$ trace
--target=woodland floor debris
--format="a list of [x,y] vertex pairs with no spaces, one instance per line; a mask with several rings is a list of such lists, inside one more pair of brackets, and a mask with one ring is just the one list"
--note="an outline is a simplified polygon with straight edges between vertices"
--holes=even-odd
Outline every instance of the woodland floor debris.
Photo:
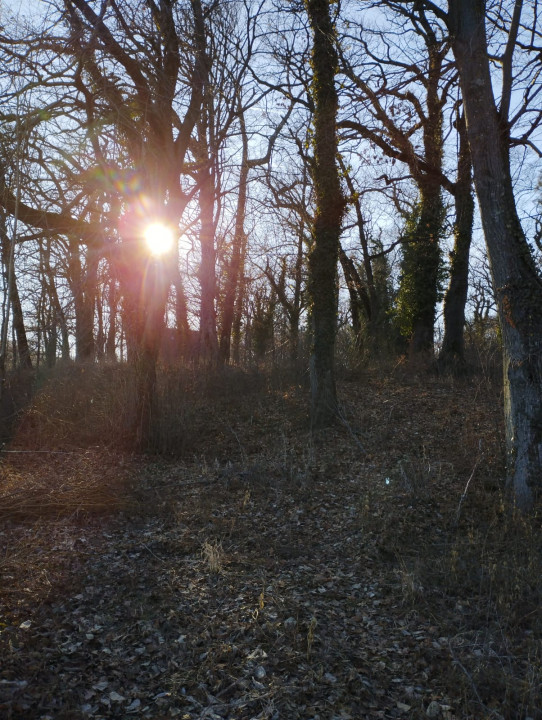
[[542,718],[541,597],[541,535],[539,518],[523,520],[507,512],[501,502],[502,453],[500,401],[488,384],[422,378],[369,379],[341,384],[345,424],[312,438],[306,425],[304,393],[294,388],[214,403],[198,419],[201,429],[183,462],[121,457],[95,448],[44,458],[30,453],[4,454],[0,473],[0,717],[10,720],[71,720],[90,718],[276,719],[445,718]]

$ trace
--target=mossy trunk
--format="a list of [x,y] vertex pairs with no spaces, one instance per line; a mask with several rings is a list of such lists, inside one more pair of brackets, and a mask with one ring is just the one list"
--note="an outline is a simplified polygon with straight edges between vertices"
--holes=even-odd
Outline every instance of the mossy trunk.
[[440,290],[441,252],[440,245],[444,216],[444,208],[439,185],[428,183],[427,187],[422,188],[420,201],[406,228],[404,239],[400,286],[397,301],[397,311],[401,333],[409,342],[409,351],[411,355],[432,355],[434,344],[434,328],[437,304]]
[[314,107],[314,185],[316,200],[316,209],[314,221],[312,250],[309,257],[309,287],[313,333],[313,340],[310,366],[311,374],[311,418],[314,427],[320,427],[330,423],[336,417],[337,407],[334,361],[337,317],[337,267],[342,219],[345,207],[345,199],[342,192],[337,163],[337,141],[336,124],[338,100],[335,84],[335,76],[337,68],[337,55],[335,45],[335,33],[328,0],[306,0],[305,4],[313,36],[311,94]]
[[[428,355],[432,357],[434,348],[434,327],[436,315],[436,307],[440,294],[441,251],[440,244],[442,238],[445,213],[440,184],[436,179],[415,169],[414,175],[419,191],[419,202],[406,234],[403,255],[401,284],[398,303],[400,308],[402,333],[409,343],[410,356]],[[442,79],[442,67],[443,59],[442,46],[433,32],[429,32],[426,38],[428,66],[425,83],[427,112],[423,127],[423,145],[426,163],[438,171],[442,170],[443,144],[443,126],[442,101],[439,90]]]

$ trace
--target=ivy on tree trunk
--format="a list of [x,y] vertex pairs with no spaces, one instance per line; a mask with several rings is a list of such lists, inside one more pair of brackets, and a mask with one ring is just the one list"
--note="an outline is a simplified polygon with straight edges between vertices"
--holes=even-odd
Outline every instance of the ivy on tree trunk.
[[401,267],[400,287],[397,299],[397,314],[400,330],[403,336],[409,339],[409,351],[414,355],[427,354],[432,355],[436,307],[440,294],[441,258],[440,240],[445,213],[440,186],[429,182],[426,187],[421,189],[420,201],[408,221],[404,234],[403,257]]

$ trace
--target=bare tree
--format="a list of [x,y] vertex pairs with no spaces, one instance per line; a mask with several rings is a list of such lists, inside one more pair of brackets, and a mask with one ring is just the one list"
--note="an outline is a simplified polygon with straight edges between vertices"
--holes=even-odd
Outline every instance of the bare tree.
[[315,427],[326,425],[336,416],[337,404],[334,363],[337,316],[337,285],[336,276],[342,220],[346,202],[341,186],[337,161],[338,144],[337,131],[338,96],[335,84],[335,77],[338,67],[338,59],[330,3],[326,0],[306,0],[306,8],[313,36],[312,57],[313,74],[310,91],[314,106],[314,170],[313,179],[316,203],[313,231],[313,244],[309,259],[309,287],[313,333],[311,361],[311,380],[312,422]]

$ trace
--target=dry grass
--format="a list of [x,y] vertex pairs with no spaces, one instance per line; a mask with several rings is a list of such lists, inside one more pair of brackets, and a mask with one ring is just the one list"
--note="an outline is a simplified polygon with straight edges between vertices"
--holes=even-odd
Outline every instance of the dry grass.
[[[55,451],[76,451],[99,447],[111,450],[129,452],[133,447],[132,433],[135,403],[134,392],[135,383],[132,369],[125,365],[111,365],[101,366],[90,364],[61,366],[42,372],[36,380],[32,400],[20,411],[12,432],[10,448]],[[244,399],[255,394],[265,397],[267,378],[229,368],[211,373],[204,369],[180,367],[158,369],[151,450],[161,455],[179,457],[192,452],[205,436],[208,427],[216,422],[216,407],[234,405],[245,415]]]
[[201,554],[207,566],[210,573],[214,574],[218,573],[222,570],[224,563],[224,553],[222,543],[216,540],[214,541],[205,541],[202,547]]
[[100,366],[90,365],[70,365],[47,371],[41,371],[35,382],[35,389],[32,401],[21,413],[10,445],[17,449],[62,450],[71,451],[99,446],[118,449],[127,443],[126,433],[133,404],[131,370],[121,366]]
[[91,515],[99,515],[121,510],[133,505],[134,501],[130,493],[126,468],[119,464],[119,459],[106,451],[91,450],[76,452],[7,451],[0,465],[0,520],[23,521],[33,521],[39,518],[49,517],[53,519]]

